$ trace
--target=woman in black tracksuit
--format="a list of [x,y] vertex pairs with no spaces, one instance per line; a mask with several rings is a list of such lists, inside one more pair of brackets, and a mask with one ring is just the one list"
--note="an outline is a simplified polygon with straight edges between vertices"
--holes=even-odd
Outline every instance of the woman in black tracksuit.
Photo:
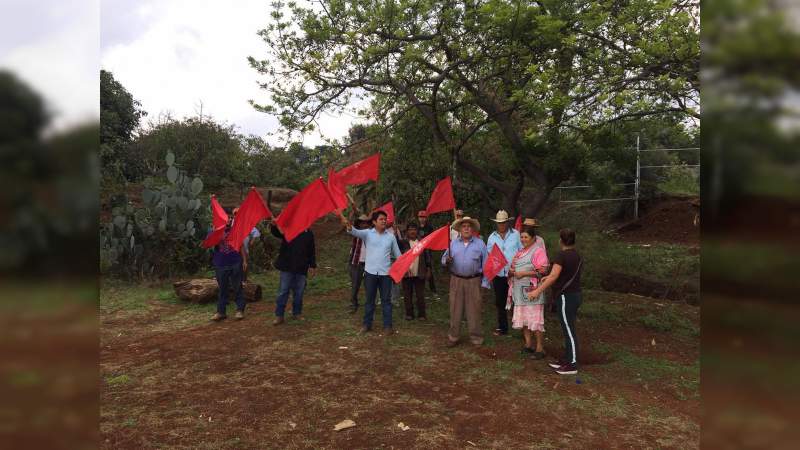
[[577,374],[577,357],[578,347],[577,336],[575,332],[575,320],[581,301],[581,291],[580,282],[582,259],[575,249],[575,231],[563,228],[560,232],[560,241],[561,251],[550,261],[552,266],[550,274],[542,279],[542,281],[536,289],[528,293],[529,298],[536,298],[543,291],[552,285],[557,310],[565,341],[565,356],[557,362],[550,363],[557,373],[565,375]]

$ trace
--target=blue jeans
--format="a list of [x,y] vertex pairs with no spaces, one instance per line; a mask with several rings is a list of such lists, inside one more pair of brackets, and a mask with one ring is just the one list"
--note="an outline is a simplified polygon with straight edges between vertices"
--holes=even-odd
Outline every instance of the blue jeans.
[[306,284],[306,274],[280,271],[280,283],[276,303],[275,315],[283,318],[288,299],[290,290],[293,292],[292,313],[295,317],[302,313],[302,305],[303,295]]
[[391,299],[393,280],[387,275],[374,275],[366,272],[364,280],[366,293],[365,312],[363,322],[364,327],[371,330],[375,308],[375,300],[378,289],[380,289],[383,323],[384,328],[392,328],[392,308]]
[[230,287],[234,286],[235,300],[237,311],[245,311],[245,303],[242,292],[242,283],[243,273],[240,263],[232,266],[220,267],[215,267],[215,274],[219,289],[217,308],[217,313],[225,317]]

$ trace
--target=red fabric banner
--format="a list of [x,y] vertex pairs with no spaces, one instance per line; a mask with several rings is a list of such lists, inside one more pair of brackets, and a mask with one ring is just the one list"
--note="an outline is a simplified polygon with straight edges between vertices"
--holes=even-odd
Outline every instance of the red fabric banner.
[[490,281],[508,264],[508,262],[499,246],[494,244],[491,251],[488,256],[483,268],[483,273],[487,280]]
[[203,248],[211,248],[217,245],[221,241],[224,236],[225,224],[222,225],[214,229],[201,244]]
[[389,202],[373,210],[373,212],[380,210],[384,211],[387,215],[387,224],[393,224],[395,219],[394,209],[393,206],[393,202]]
[[521,231],[522,229],[522,223],[523,223],[521,214],[517,217],[514,227],[517,231]]
[[348,200],[346,194],[346,186],[341,182],[341,178],[333,168],[329,169],[327,184],[328,189],[335,204],[337,209],[343,209],[347,207]]
[[215,230],[221,226],[226,225],[228,220],[228,216],[222,207],[218,202],[215,195],[212,195],[211,198],[212,220],[212,226]]
[[332,196],[322,178],[319,178],[308,185],[293,198],[287,205],[278,217],[275,222],[283,234],[285,239],[289,242],[302,232],[310,227],[316,220],[337,209],[337,208]]
[[233,224],[230,232],[228,236],[227,241],[231,247],[239,251],[244,239],[261,220],[272,218],[272,213],[267,207],[261,195],[255,188],[252,187],[245,200],[240,206],[238,212],[234,218]]
[[425,249],[436,250],[444,250],[448,248],[449,244],[449,226],[445,225],[429,234],[408,251],[399,257],[392,265],[390,269],[389,274],[396,283],[400,282],[415,258],[419,257]]
[[452,187],[452,182],[449,176],[438,182],[432,193],[426,210],[428,214],[431,214],[444,211],[449,211],[455,209],[455,202]]
[[380,153],[379,153],[364,159],[344,168],[337,172],[342,184],[346,186],[362,184],[372,180],[378,182],[380,162]]

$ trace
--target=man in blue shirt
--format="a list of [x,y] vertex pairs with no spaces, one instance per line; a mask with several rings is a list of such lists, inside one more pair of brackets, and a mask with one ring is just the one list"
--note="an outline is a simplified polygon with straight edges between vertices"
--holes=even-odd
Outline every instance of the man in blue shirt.
[[512,260],[515,255],[522,247],[519,233],[510,226],[510,221],[515,218],[509,216],[506,211],[502,210],[497,212],[495,219],[490,219],[495,222],[497,230],[490,235],[487,241],[487,253],[491,253],[492,249],[495,245],[499,247],[508,262],[506,266],[502,269],[492,281],[492,285],[495,296],[495,304],[497,311],[498,325],[494,333],[495,336],[508,335],[508,319],[506,307],[506,303],[508,295],[508,271]]
[[350,234],[362,240],[366,246],[365,275],[364,280],[366,295],[365,311],[361,333],[371,332],[375,307],[375,299],[378,289],[380,292],[384,331],[389,335],[393,334],[392,319],[392,307],[391,298],[393,281],[388,274],[393,260],[401,256],[395,235],[387,230],[387,213],[381,210],[373,212],[371,219],[374,228],[358,230],[340,213],[340,218]]
[[453,228],[461,232],[459,238],[451,241],[448,250],[442,255],[442,264],[448,266],[451,274],[449,298],[450,316],[450,326],[448,334],[448,347],[454,347],[459,341],[462,316],[466,315],[467,322],[471,343],[480,346],[483,342],[483,335],[481,323],[481,313],[482,305],[480,287],[488,288],[488,283],[482,276],[483,266],[487,256],[486,246],[482,240],[474,235],[479,231],[480,225],[478,221],[469,217],[464,217],[453,223]]

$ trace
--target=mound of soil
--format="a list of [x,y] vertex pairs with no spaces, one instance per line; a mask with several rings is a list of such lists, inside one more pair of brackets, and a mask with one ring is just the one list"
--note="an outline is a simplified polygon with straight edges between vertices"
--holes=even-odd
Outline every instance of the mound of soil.
[[688,283],[680,285],[671,285],[624,273],[611,271],[604,276],[601,281],[601,285],[602,289],[608,291],[633,294],[658,299],[668,299],[678,301],[686,301],[687,303],[695,305],[699,303],[699,286]]
[[670,198],[656,200],[649,204],[641,204],[643,214],[638,220],[626,223],[614,230],[623,240],[631,242],[663,242],[690,245],[700,245],[700,229],[697,217],[699,210],[699,199],[695,197],[668,197]]

